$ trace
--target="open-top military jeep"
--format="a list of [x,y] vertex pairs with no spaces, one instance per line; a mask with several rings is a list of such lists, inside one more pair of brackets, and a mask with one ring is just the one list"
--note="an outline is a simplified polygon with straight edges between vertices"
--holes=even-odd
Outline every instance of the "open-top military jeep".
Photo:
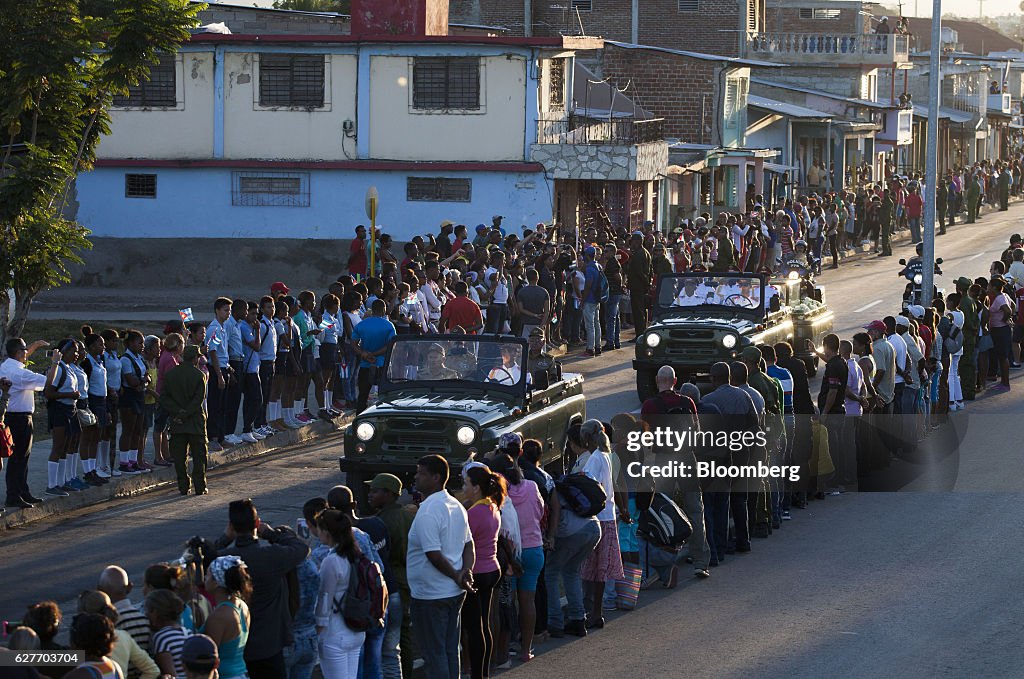
[[525,439],[534,438],[544,443],[543,465],[552,474],[562,474],[566,432],[571,424],[586,419],[582,376],[568,373],[544,386],[545,380],[533,379],[527,341],[509,336],[436,335],[428,336],[400,335],[391,341],[380,376],[378,401],[360,414],[346,430],[344,456],[338,461],[359,504],[365,504],[366,482],[379,472],[390,472],[410,484],[419,458],[428,454],[441,454],[450,463],[454,485],[459,484],[458,470],[473,451],[482,456],[495,449],[502,434],[516,431]]
[[[792,310],[788,304],[795,301],[785,287],[769,285],[764,274],[718,273],[699,272],[664,275],[660,277],[652,308],[653,324],[637,339],[634,364],[638,397],[643,401],[657,393],[654,376],[662,365],[672,365],[680,381],[695,380],[706,376],[714,362],[735,360],[746,346],[776,343],[780,341],[794,342],[796,337]],[[816,324],[812,338],[818,344],[822,336],[831,329],[831,315],[828,323]],[[796,356],[803,358],[805,346],[794,346]]]

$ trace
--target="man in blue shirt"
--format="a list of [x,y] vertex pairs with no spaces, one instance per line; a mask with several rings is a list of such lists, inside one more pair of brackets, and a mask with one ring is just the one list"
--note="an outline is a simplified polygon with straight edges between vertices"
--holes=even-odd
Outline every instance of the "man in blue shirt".
[[247,304],[247,316],[237,324],[243,347],[242,351],[241,374],[239,375],[241,391],[244,397],[243,418],[243,433],[240,440],[249,443],[253,443],[267,437],[258,431],[253,430],[263,405],[262,390],[260,381],[261,349],[256,333],[259,326],[258,321],[259,309],[257,303],[251,302]]
[[596,247],[589,246],[584,249],[585,275],[585,280],[582,298],[582,308],[587,340],[587,346],[586,355],[591,356],[601,355],[601,330],[600,317],[601,287],[600,281],[602,274],[599,266],[596,261]]
[[384,366],[384,356],[389,342],[397,334],[394,326],[386,317],[386,303],[378,298],[372,303],[370,316],[360,322],[353,330],[352,337],[356,353],[360,358],[358,381],[357,412],[365,411],[372,383],[376,383],[376,370]]
[[223,420],[224,440],[228,443],[234,445],[250,441],[235,434],[242,397],[244,374],[244,358],[245,351],[240,326],[246,322],[247,308],[247,302],[243,299],[235,299],[232,303],[230,316],[224,323],[231,377],[227,382]]
[[[777,354],[773,345],[763,345],[759,347],[766,365],[765,374],[779,381],[783,392],[783,417],[785,429],[785,440],[778,451],[773,451],[772,464],[792,465],[792,453],[795,440],[795,428],[796,424],[793,398],[794,392],[794,380],[791,372],[777,364]],[[773,521],[790,520],[790,503],[786,500],[791,496],[787,490],[785,477],[770,480],[772,487],[772,499]]]
[[281,402],[271,403],[270,398],[270,392],[275,372],[277,352],[277,335],[274,324],[275,304],[273,297],[265,296],[260,299],[261,314],[258,327],[259,357],[260,362],[259,375],[262,394],[262,407],[256,423],[261,434],[273,435],[277,431],[269,426],[269,422],[281,418],[278,411]]
[[221,296],[214,303],[214,319],[208,327],[205,338],[208,355],[208,367],[210,374],[208,401],[208,414],[207,427],[210,452],[221,452],[224,439],[224,410],[225,412],[229,361],[227,334],[224,324],[231,315],[232,300]]

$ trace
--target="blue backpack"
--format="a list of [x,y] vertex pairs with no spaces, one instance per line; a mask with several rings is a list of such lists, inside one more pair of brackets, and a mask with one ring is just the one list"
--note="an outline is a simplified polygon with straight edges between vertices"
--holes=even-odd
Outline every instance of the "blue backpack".
[[583,473],[572,473],[563,476],[555,482],[555,487],[571,511],[578,516],[585,518],[596,516],[605,508],[608,498],[601,484]]

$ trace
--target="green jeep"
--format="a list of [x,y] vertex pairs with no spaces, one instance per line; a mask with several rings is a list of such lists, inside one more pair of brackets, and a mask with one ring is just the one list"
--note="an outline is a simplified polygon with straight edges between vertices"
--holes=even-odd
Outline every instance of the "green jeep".
[[[653,323],[636,341],[634,365],[638,397],[642,401],[656,394],[655,375],[662,365],[671,365],[681,382],[705,378],[714,362],[735,360],[746,346],[776,343],[782,341],[793,343],[795,336],[793,315],[788,303],[792,300],[786,286],[769,286],[766,275],[756,274],[696,272],[664,275],[660,277],[652,308]],[[817,324],[814,340],[819,340],[832,327],[830,322]],[[803,358],[805,348],[793,346],[798,357]]]
[[377,402],[358,415],[345,432],[344,455],[338,461],[359,504],[364,506],[367,492],[365,483],[381,472],[393,473],[410,485],[419,458],[430,453],[444,456],[452,469],[452,485],[460,484],[458,470],[474,451],[482,456],[496,449],[501,434],[517,431],[524,439],[539,439],[545,447],[541,463],[553,476],[562,474],[566,432],[571,424],[586,419],[582,375],[557,373],[552,380],[543,369],[531,368],[527,340],[508,336],[433,335],[429,336],[400,335],[391,341],[380,376]]

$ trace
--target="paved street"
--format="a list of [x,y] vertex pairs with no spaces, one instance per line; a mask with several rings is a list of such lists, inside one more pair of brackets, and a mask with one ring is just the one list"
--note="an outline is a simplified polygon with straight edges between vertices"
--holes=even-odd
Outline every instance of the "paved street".
[[[707,582],[684,580],[679,590],[643,592],[639,611],[612,617],[608,627],[584,640],[540,646],[537,659],[514,672],[516,676],[562,676],[570,663],[579,676],[608,676],[809,677],[813,676],[996,677],[1020,676],[1024,653],[1018,637],[1024,618],[1017,596],[1024,534],[1020,508],[1024,471],[1020,445],[1010,430],[1024,412],[1020,396],[1024,381],[1015,378],[1013,393],[979,398],[954,424],[965,439],[959,453],[909,485],[914,489],[951,489],[959,492],[852,494],[813,503],[768,540],[756,540],[752,554],[729,558]],[[190,535],[217,536],[226,522],[227,501],[252,495],[266,521],[294,524],[301,502],[344,480],[335,462],[341,451],[339,438],[270,455],[257,461],[213,471],[210,496],[182,498],[172,489],[124,500],[1,534],[0,618],[17,620],[26,604],[47,597],[64,603],[95,583],[95,576],[108,562],[124,565],[138,584],[147,565],[176,557]],[[824,274],[828,300],[837,313],[837,333],[846,338],[867,321],[899,310],[898,259],[913,250],[903,245],[894,258],[865,258]],[[1007,213],[991,213],[973,227],[959,226],[938,241],[937,254],[946,260],[939,286],[950,289],[956,275],[984,275],[1024,216],[1024,206],[1017,205]],[[590,360],[568,359],[567,368],[585,374],[589,414],[603,419],[638,407],[627,349]]]

